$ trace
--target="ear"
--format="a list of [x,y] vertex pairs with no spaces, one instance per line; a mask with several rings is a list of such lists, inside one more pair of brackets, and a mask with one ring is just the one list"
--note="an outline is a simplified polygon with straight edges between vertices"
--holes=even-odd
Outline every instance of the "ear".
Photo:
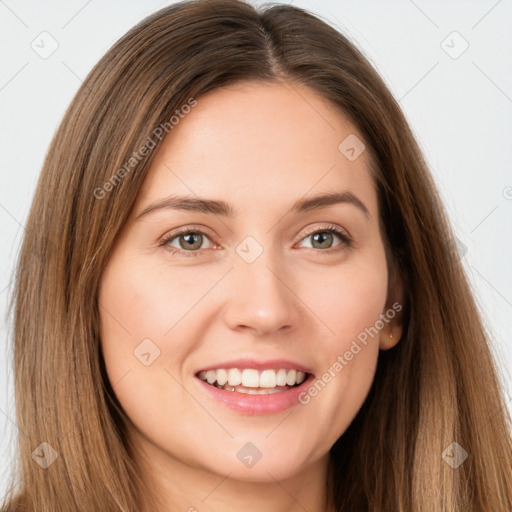
[[388,283],[388,296],[383,314],[386,320],[385,324],[380,333],[379,348],[382,350],[387,350],[393,348],[400,340],[402,335],[403,327],[404,294],[402,278],[396,269],[395,265],[392,265]]

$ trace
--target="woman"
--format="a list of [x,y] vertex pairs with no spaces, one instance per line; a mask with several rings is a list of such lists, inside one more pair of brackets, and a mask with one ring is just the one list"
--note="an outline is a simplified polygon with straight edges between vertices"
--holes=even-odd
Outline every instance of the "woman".
[[302,9],[281,5],[259,10],[237,0],[207,0],[175,4],[152,15],[128,32],[93,69],[74,99],[52,143],[36,191],[19,260],[14,300],[15,374],[19,445],[19,484],[5,502],[11,511],[295,510],[324,511],[505,511],[512,506],[512,450],[510,423],[488,341],[453,242],[453,234],[418,146],[395,100],[362,54],[343,35]]

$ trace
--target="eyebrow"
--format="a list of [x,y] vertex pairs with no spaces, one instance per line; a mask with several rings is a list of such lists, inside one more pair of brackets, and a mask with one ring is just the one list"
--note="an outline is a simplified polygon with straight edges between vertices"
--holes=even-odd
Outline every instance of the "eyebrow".
[[[136,220],[152,212],[164,209],[199,212],[202,213],[218,215],[231,218],[237,215],[237,211],[230,204],[222,200],[217,200],[195,197],[173,195],[156,201],[145,208],[137,215]],[[292,206],[290,211],[296,213],[302,213],[323,208],[337,204],[351,204],[363,212],[368,219],[371,217],[369,210],[361,200],[350,191],[344,191],[318,195],[310,198],[297,200]]]

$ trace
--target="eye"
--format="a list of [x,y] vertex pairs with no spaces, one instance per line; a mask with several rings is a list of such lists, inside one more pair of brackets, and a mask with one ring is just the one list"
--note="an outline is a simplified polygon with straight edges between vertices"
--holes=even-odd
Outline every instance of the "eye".
[[[206,233],[199,228],[190,227],[177,232],[171,233],[163,238],[159,245],[170,251],[173,254],[180,254],[184,256],[198,256],[200,253],[200,249],[207,249],[202,245],[206,240],[211,240]],[[301,240],[305,240],[312,237],[313,245],[309,247],[318,252],[329,254],[344,250],[352,246],[352,239],[344,232],[339,228],[334,225],[329,225],[322,228],[311,231]],[[336,237],[342,241],[333,248],[332,244]]]
[[193,228],[188,228],[181,231],[166,236],[159,244],[169,250],[173,253],[179,253],[185,256],[197,256],[200,249],[204,249],[203,242],[207,239],[209,240],[208,236],[201,230]]
[[[348,248],[352,246],[352,241],[349,236],[334,225],[330,225],[323,228],[312,231],[304,238],[301,240],[307,240],[309,237],[312,241],[311,248],[324,253],[331,254]],[[335,238],[341,239],[341,243],[336,245],[333,250],[327,251],[327,250],[332,248],[332,244]]]

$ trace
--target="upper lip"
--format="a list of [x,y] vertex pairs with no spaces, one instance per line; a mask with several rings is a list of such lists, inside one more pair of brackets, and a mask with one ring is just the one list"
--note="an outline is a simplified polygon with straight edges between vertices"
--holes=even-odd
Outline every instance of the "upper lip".
[[241,369],[254,369],[258,370],[273,369],[293,369],[302,371],[306,373],[312,373],[311,369],[299,363],[290,360],[280,359],[275,359],[263,361],[259,361],[255,359],[247,358],[240,359],[215,363],[205,367],[200,368],[196,373],[197,374],[202,371],[236,368]]

